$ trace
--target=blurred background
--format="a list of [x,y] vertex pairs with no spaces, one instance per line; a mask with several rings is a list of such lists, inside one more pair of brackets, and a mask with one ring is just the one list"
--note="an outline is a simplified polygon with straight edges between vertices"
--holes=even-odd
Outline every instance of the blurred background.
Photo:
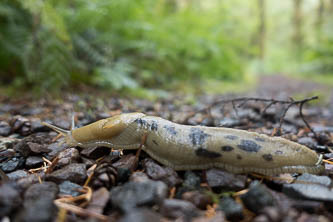
[[256,80],[263,75],[278,74],[313,80],[333,85],[333,0],[295,0],[283,1],[253,0],[249,1],[239,0],[228,1],[216,0],[40,0],[1,0],[0,5],[0,82],[2,90],[6,92],[22,92],[27,90],[38,95],[47,92],[58,92],[62,90],[81,90],[86,88],[103,89],[114,92],[122,92],[145,96],[149,95],[158,96],[171,91],[177,91],[193,93],[220,93],[248,89],[256,86]]

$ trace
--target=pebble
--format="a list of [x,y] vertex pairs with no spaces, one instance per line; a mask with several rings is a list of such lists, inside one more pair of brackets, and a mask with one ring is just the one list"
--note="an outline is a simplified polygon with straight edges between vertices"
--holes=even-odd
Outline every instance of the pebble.
[[97,159],[99,158],[110,154],[111,149],[107,147],[89,147],[91,148],[86,148],[81,151],[81,154],[84,156],[89,157],[87,158]]
[[49,128],[44,125],[43,125],[41,120],[37,118],[35,119],[36,118],[32,119],[31,118],[30,124],[31,122],[31,131],[35,133],[38,132],[44,132],[49,131]]
[[8,122],[4,121],[0,121],[0,136],[6,136],[10,135],[11,131],[11,127]]
[[4,216],[8,215],[20,205],[22,201],[20,195],[20,193],[9,183],[5,183],[0,186],[0,218],[4,217]]
[[241,121],[239,119],[229,118],[225,117],[227,118],[225,118],[219,122],[218,126],[222,127],[226,127],[231,128],[241,125]]
[[12,149],[2,149],[2,151],[0,147],[0,162],[2,162],[13,157],[15,155],[15,151]]
[[59,161],[57,162],[57,166],[60,167],[62,167],[72,163],[77,163],[80,158],[79,151],[77,149],[73,148],[69,148],[62,151],[58,154]]
[[317,143],[313,138],[309,137],[302,137],[298,139],[298,143],[299,143],[313,149],[315,149],[318,144]]
[[21,211],[17,216],[14,221],[21,221],[26,222],[31,221],[40,222],[49,221],[53,221],[56,215],[57,209],[53,202],[56,197],[58,192],[58,188],[56,184],[52,182],[44,182],[41,184],[37,183],[30,186],[26,191],[24,195],[23,209]]
[[8,160],[4,162],[0,163],[0,167],[5,173],[9,173],[12,172],[21,167],[23,167],[25,161],[24,158],[17,155],[15,155],[15,156]]
[[112,164],[112,166],[118,169],[121,168],[130,170],[135,168],[136,162],[135,164],[135,159],[136,159],[135,155],[131,154],[127,154],[129,155],[125,155],[121,157],[121,159]]
[[63,181],[59,186],[59,195],[64,195],[77,196],[81,194],[78,190],[82,189],[83,187],[75,183],[73,183],[69,181]]
[[48,153],[52,151],[53,150],[50,150],[48,146],[43,144],[43,145],[37,143],[31,142],[27,142],[27,146],[29,147],[30,151],[32,151],[34,153]]
[[26,171],[22,170],[17,170],[15,171],[7,174],[7,175],[10,180],[14,180],[15,181],[28,176],[29,175]]
[[215,215],[211,217],[208,217],[204,215],[204,216],[197,217],[193,219],[192,218],[192,222],[222,222],[227,221],[225,217],[225,216],[222,211],[216,211]]
[[231,221],[239,221],[243,219],[243,207],[232,198],[230,197],[223,197],[219,202],[219,204],[218,209],[223,211],[227,219]]
[[32,168],[33,168],[41,166],[43,162],[43,160],[41,156],[29,156],[26,160],[25,165],[27,166],[25,167]]
[[238,175],[227,172],[220,169],[216,169],[214,168],[206,171],[206,176],[207,182],[210,187],[220,187],[228,190],[237,191],[245,188],[247,177],[248,176],[242,175]]
[[28,174],[28,176],[18,179],[17,182],[18,186],[24,190],[31,186],[33,184],[39,183],[39,176],[42,179],[44,177],[44,173],[37,173],[33,174]]
[[57,156],[60,152],[66,149],[67,149],[67,145],[62,141],[64,140],[58,140],[57,142],[49,144],[47,148],[47,149],[51,151],[46,154],[47,159],[52,159]]
[[243,202],[247,209],[251,210],[252,212],[257,213],[262,209],[267,206],[272,206],[276,203],[272,195],[269,191],[265,186],[266,185],[261,184],[257,181],[253,181],[250,185],[248,192],[240,196]]
[[137,207],[146,206],[151,206],[155,204],[160,204],[167,194],[167,187],[162,181],[156,181],[150,180],[146,182],[128,182],[121,186],[115,187],[111,189],[110,198],[113,206],[117,208],[126,213],[131,211]]
[[86,209],[93,212],[101,214],[103,214],[104,209],[108,202],[110,195],[109,196],[109,191],[104,187],[94,191],[92,195],[91,202],[90,200],[89,204]]
[[143,162],[143,166],[145,170],[145,171],[150,178],[154,180],[160,180],[167,184],[169,188],[170,187],[174,187],[176,185],[180,184],[182,181],[180,177],[178,175],[176,171],[169,167],[163,167],[156,163],[156,162],[149,158],[146,158]]
[[195,190],[199,188],[200,188],[200,186],[201,180],[199,176],[192,171],[186,171],[184,175],[184,180],[182,185],[190,190]]
[[21,140],[19,139],[8,137],[0,137],[0,148],[1,152],[3,150],[10,149],[14,148],[15,144],[16,144]]
[[182,194],[182,199],[188,201],[192,203],[198,208],[206,211],[207,205],[212,204],[212,200],[211,196],[210,196],[199,191],[190,191]]
[[184,220],[182,221],[191,221],[192,218],[199,216],[199,210],[191,203],[187,201],[176,199],[165,199],[162,204],[160,210],[160,212],[163,216],[174,219],[178,219],[180,218]]
[[[330,187],[332,183],[331,179],[329,177],[325,176],[320,176],[309,174],[308,175],[307,173],[300,176],[296,179],[295,183],[291,184],[284,184],[283,187],[282,191],[287,195],[297,199],[304,199],[315,200],[328,201],[332,202],[333,200],[333,191]],[[298,184],[297,181],[301,181]]]
[[50,174],[46,175],[47,180],[53,181],[57,183],[60,183],[65,181],[68,180],[74,183],[82,184],[85,180],[87,176],[87,174],[86,169],[84,164],[77,163],[73,163],[53,172]]
[[151,210],[144,208],[140,209],[136,209],[129,212],[119,219],[119,222],[139,222],[156,221],[162,221],[162,216],[157,213]]

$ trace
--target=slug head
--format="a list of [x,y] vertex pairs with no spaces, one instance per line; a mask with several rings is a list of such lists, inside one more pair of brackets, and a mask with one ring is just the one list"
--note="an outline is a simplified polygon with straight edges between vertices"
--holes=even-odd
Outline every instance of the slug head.
[[127,127],[137,119],[142,117],[146,115],[142,113],[124,113],[126,114],[121,114],[105,119],[100,120],[85,126],[79,128],[75,128],[72,120],[72,125],[71,130],[65,130],[51,124],[43,122],[43,124],[54,130],[64,136],[66,144],[70,146],[76,146],[85,147],[85,145],[90,144],[96,141],[105,141],[110,140],[115,137],[122,133]]

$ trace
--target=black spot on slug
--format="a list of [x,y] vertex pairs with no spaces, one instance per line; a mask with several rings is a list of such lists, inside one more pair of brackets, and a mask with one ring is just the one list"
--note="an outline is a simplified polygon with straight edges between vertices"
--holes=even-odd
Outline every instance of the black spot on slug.
[[169,133],[172,135],[177,135],[177,132],[174,126],[165,125],[164,127],[167,131]]
[[275,154],[278,155],[282,155],[283,153],[283,151],[279,150],[275,151]]
[[273,160],[273,156],[270,154],[265,154],[261,156],[267,161],[272,161]]
[[211,151],[201,148],[200,148],[195,151],[195,152],[197,156],[208,158],[218,158],[222,156],[221,154],[217,152]]
[[236,156],[238,160],[241,160],[242,158],[242,156],[238,154],[237,156]]
[[211,135],[207,134],[203,131],[198,128],[191,128],[191,133],[190,131],[189,137],[191,141],[194,146],[199,146],[203,144],[205,142],[206,138],[210,136]]
[[256,137],[255,140],[259,142],[265,142],[265,139],[260,137]]
[[224,151],[228,152],[233,150],[234,148],[230,146],[223,146],[222,145],[221,150]]
[[152,140],[153,143],[158,146],[159,144],[154,140]]
[[251,140],[241,140],[241,144],[237,145],[238,147],[239,148],[245,151],[250,152],[258,152],[261,148],[262,147],[255,142]]
[[159,130],[158,129],[158,125],[156,121],[152,121],[151,125],[150,126],[150,130],[155,131]]
[[238,136],[232,135],[226,135],[225,138],[230,140],[234,140],[238,139]]
[[150,123],[147,121],[140,118],[137,119],[133,122],[136,122],[140,128],[143,128],[149,130],[156,131],[158,129],[158,125],[156,121],[152,120],[154,121],[150,121],[152,122]]

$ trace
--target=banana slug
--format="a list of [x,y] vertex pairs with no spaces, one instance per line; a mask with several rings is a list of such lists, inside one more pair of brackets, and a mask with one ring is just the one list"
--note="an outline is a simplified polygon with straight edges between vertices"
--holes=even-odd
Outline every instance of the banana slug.
[[[257,173],[265,175],[274,175],[284,173],[309,173],[316,174],[324,171],[324,167],[322,164],[322,156],[304,146],[288,140],[278,137],[270,137],[266,135],[242,130],[226,128],[182,125],[154,116],[148,116],[142,113],[127,113],[100,120],[88,125],[75,129],[72,121],[72,130],[65,130],[44,122],[44,124],[61,134],[65,136],[66,143],[70,146],[78,146],[84,148],[95,146],[103,146],[118,149],[138,149],[141,145],[143,150],[148,153],[151,157],[159,162],[176,170],[200,170],[214,167],[223,169],[233,173]],[[146,138],[142,145],[142,138]]]

